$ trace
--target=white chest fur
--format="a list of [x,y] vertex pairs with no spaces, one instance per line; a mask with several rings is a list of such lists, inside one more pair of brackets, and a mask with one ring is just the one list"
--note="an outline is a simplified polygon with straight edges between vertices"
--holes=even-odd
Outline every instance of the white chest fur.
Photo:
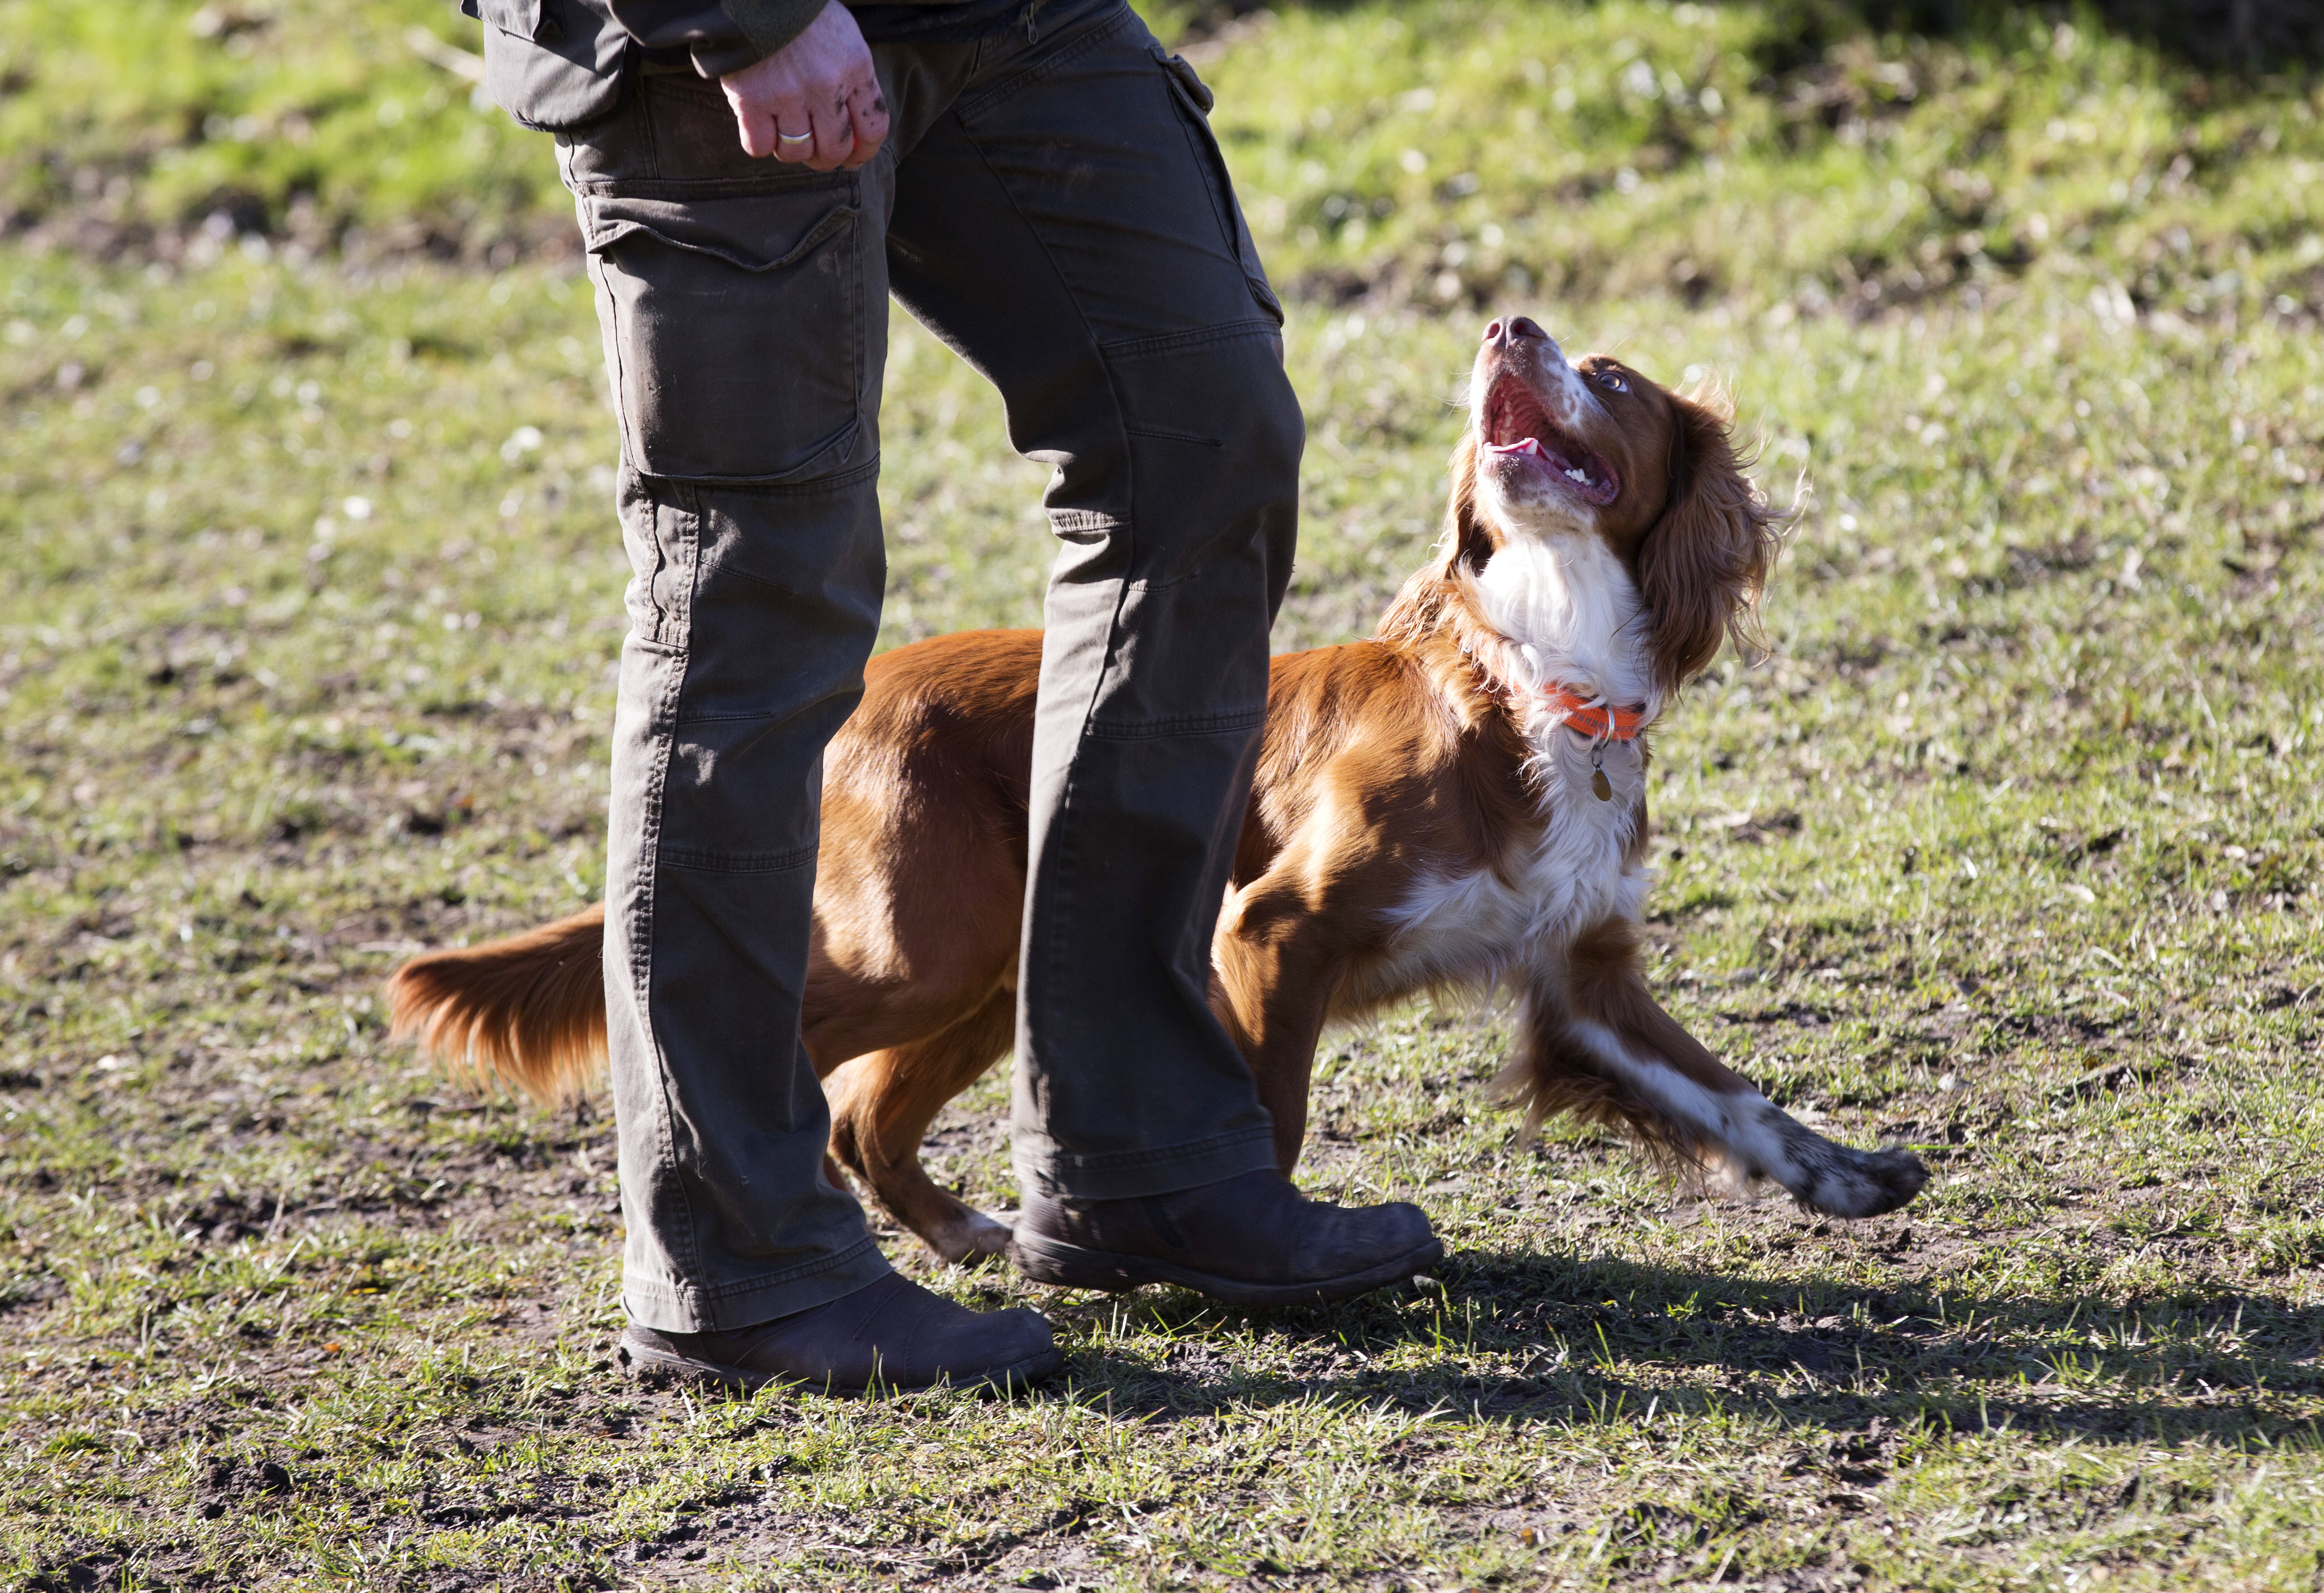
[[[1628,854],[1641,808],[1643,762],[1636,741],[1611,741],[1596,748],[1537,704],[1527,708],[1525,728],[1533,753],[1529,772],[1541,796],[1543,828],[1528,848],[1492,867],[1434,875],[1419,880],[1397,908],[1394,957],[1402,976],[1414,981],[1490,982],[1514,967],[1552,956],[1573,932],[1613,916],[1636,920],[1642,909],[1646,880]],[[1627,706],[1650,700],[1641,639],[1641,606],[1628,574],[1593,536],[1544,539],[1515,539],[1496,554],[1474,585],[1478,608],[1508,643],[1508,668],[1533,691],[1559,683],[1578,695]],[[1611,789],[1610,800],[1598,798],[1592,786],[1600,768]]]

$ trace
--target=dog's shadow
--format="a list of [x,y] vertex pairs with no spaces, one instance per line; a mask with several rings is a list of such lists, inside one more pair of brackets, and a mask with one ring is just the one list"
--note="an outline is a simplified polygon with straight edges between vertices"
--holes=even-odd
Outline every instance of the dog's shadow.
[[1069,1399],[1125,1419],[1167,1421],[1305,1401],[1360,1404],[1449,1420],[1592,1424],[1635,1421],[1655,1411],[1699,1415],[1748,1404],[1789,1426],[1857,1436],[1924,1425],[1963,1432],[2008,1428],[2104,1443],[2267,1442],[2308,1427],[2307,1399],[2324,1391],[2324,1309],[2227,1291],[2126,1301],[1942,1294],[1918,1285],[1883,1290],[1750,1278],[1616,1259],[1575,1259],[1525,1251],[1456,1251],[1416,1285],[1327,1306],[1242,1312],[1177,1290],[1064,1299],[1048,1308],[1071,1348],[1068,1379],[1035,1397]]

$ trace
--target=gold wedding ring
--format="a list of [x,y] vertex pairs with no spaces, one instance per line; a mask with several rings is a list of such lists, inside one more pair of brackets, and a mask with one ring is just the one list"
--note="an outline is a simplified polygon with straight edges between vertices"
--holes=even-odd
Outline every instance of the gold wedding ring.
[[812,133],[793,135],[778,132],[779,142],[785,144],[799,144],[812,142],[814,136]]

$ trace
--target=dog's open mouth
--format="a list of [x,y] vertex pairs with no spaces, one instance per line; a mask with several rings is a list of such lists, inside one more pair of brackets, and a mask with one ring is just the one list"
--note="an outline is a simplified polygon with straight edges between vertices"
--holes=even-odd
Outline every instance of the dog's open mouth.
[[1489,390],[1480,427],[1487,453],[1504,459],[1523,459],[1554,483],[1587,502],[1600,506],[1613,502],[1618,489],[1618,478],[1605,461],[1554,425],[1529,385],[1512,374],[1497,381]]

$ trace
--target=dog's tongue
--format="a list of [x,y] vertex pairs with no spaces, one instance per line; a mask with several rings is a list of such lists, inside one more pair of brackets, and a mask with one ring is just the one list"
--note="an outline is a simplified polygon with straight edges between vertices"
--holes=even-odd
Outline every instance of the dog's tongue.
[[1512,456],[1522,455],[1536,457],[1542,456],[1544,451],[1537,438],[1527,437],[1515,443],[1505,445],[1488,445],[1488,450],[1498,456]]

